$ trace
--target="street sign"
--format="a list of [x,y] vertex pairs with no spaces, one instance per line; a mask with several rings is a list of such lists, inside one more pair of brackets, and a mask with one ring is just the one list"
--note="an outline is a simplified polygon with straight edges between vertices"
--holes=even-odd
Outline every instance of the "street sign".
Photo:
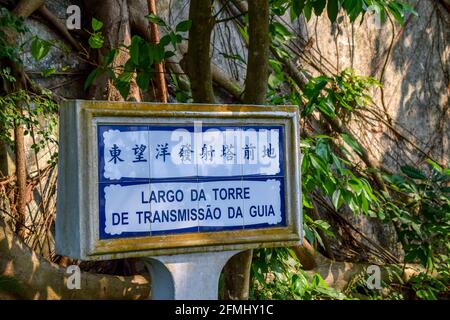
[[72,257],[89,260],[199,252],[231,250],[299,244],[301,237],[301,196],[299,162],[299,117],[297,108],[292,106],[267,107],[234,105],[218,105],[160,104],[117,102],[71,101],[62,106],[60,120],[60,149],[56,238],[57,253]]

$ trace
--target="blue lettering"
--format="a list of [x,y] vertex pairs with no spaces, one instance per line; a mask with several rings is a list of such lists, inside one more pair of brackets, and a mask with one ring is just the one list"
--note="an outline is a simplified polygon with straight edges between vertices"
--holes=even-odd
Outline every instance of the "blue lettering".
[[144,192],[141,192],[141,203],[149,203],[149,201],[146,201],[144,198]]
[[238,218],[243,218],[243,214],[241,208],[242,207],[233,208],[235,207],[228,207],[228,217],[229,219]]
[[117,225],[121,224],[124,225],[128,225],[128,212],[124,212],[120,213],[112,213],[112,225]]
[[112,225],[116,225],[120,224],[120,214],[118,213],[112,213]]

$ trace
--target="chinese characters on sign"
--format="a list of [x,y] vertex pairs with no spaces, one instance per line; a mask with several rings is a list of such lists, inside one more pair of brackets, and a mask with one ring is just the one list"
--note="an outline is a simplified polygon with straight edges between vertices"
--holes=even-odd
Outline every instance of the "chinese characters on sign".
[[[200,155],[203,160],[212,162],[215,157],[215,150],[213,145],[203,144]],[[160,159],[164,162],[166,162],[166,157],[172,155],[168,150],[168,143],[163,144],[157,144],[155,159]],[[187,161],[191,161],[191,154],[194,153],[190,144],[181,145],[178,155],[182,162]],[[133,162],[147,162],[143,154],[147,147],[146,145],[142,144],[139,146],[137,145],[132,149],[136,158]],[[229,161],[236,159],[236,153],[232,153],[236,146],[230,145],[222,145],[222,152],[221,157],[225,158]],[[119,161],[125,161],[119,158],[121,150],[115,143],[109,150],[110,158],[109,162],[113,161],[115,165]],[[262,158],[268,157],[269,158],[276,158],[275,151],[270,142],[266,148],[265,144],[262,149]],[[254,160],[255,156],[254,154],[255,146],[251,145],[245,145],[244,149],[244,159],[249,160]]]
[[117,125],[111,126],[101,124],[98,128],[99,150],[100,239],[128,236],[147,236],[185,232],[197,232],[260,228],[284,226],[286,222],[284,208],[284,174],[282,166],[283,161],[282,126],[236,126],[218,127],[178,126]]

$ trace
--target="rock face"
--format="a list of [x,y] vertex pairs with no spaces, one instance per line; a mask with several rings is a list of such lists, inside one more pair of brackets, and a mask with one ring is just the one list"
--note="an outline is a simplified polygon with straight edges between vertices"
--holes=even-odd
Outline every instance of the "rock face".
[[[442,163],[448,163],[450,134],[449,121],[449,47],[447,42],[450,37],[449,12],[438,0],[409,0],[420,16],[406,16],[404,27],[389,21],[382,23],[370,15],[352,25],[344,15],[339,17],[337,23],[331,24],[325,14],[318,18],[313,16],[309,22],[302,21],[291,24],[301,43],[312,43],[309,53],[323,69],[336,73],[347,68],[354,68],[358,74],[372,76],[380,79],[384,86],[384,94],[378,89],[373,92],[377,109],[384,113],[383,122],[366,123],[353,121],[352,130],[375,158],[393,170],[398,170],[399,165],[406,163],[415,164],[424,160],[424,155],[416,147],[429,154]],[[52,49],[47,57],[38,63],[33,63],[28,52],[23,57],[26,68],[41,85],[55,90],[57,94],[70,98],[84,98],[83,83],[89,71],[88,65],[69,49],[69,51]],[[225,73],[242,86],[245,79],[245,66],[237,57],[246,58],[246,45],[235,25],[230,23],[221,23],[216,26],[213,38],[213,62]],[[363,217],[354,217],[350,214],[346,216],[351,223],[358,227],[361,231],[387,248],[400,254],[394,244],[393,231]],[[173,27],[188,16],[189,1],[158,0],[159,15]],[[33,33],[45,39],[56,39],[63,42],[58,33],[41,19],[33,17],[26,22]],[[69,4],[81,5],[83,26],[88,27],[90,22],[83,19],[84,13],[81,1],[48,1],[48,8],[64,21],[67,16],[65,12]],[[58,73],[48,78],[40,77],[40,71],[54,67]],[[318,72],[299,58],[298,63],[313,74]],[[35,165],[31,148],[28,159],[30,169]],[[129,6],[144,0],[128,0]],[[400,134],[406,137],[410,142],[398,138]],[[390,131],[389,126],[395,127],[398,132]],[[218,1],[216,10],[222,7]],[[139,7],[146,7],[141,2]],[[225,17],[225,11],[220,15]]]
[[[79,98],[84,96],[83,84],[86,77],[89,72],[89,65],[71,47],[55,28],[55,27],[39,15],[35,14],[31,18],[26,20],[26,24],[30,31],[23,37],[22,41],[25,45],[21,59],[25,65],[27,72],[29,72],[31,77],[44,87],[54,90],[59,95],[71,99]],[[70,5],[80,5],[80,1],[75,1],[64,0],[60,1],[47,1],[46,6],[64,25],[69,15],[65,12]],[[53,44],[47,55],[37,63],[31,56],[31,40],[35,35],[42,39],[49,41]],[[54,68],[55,73],[48,77],[42,77],[41,72]],[[80,20],[85,23],[83,17],[83,11]],[[83,29],[88,26],[82,25]]]
[[[384,107],[380,89],[374,92],[375,101],[379,109],[388,113],[386,120],[396,126],[402,134],[440,162],[445,163],[449,161],[449,140],[450,136],[449,123],[449,66],[448,61],[450,50],[447,42],[450,36],[449,13],[446,8],[437,1],[430,0],[422,1],[413,0],[408,1],[420,15],[407,15],[404,26],[397,23],[391,24],[389,20],[383,23],[371,16],[352,24],[344,17],[338,18],[339,23],[331,25],[326,15],[316,18],[312,18],[306,26],[308,36],[313,38],[315,51],[323,56],[322,63],[333,70],[342,70],[348,67],[354,68],[360,74],[374,77],[381,80],[384,87]],[[355,124],[354,130],[375,157],[393,169],[398,169],[398,165],[406,162],[414,164],[423,160],[423,155],[407,143],[396,138],[386,126],[366,127],[367,130],[357,130],[361,125]]]
[[[309,22],[293,23],[292,26],[302,40],[310,40],[313,44],[310,54],[318,60],[321,66],[335,73],[347,68],[354,68],[358,74],[372,76],[381,80],[384,86],[384,107],[382,102],[381,93],[378,89],[374,91],[375,102],[381,111],[385,110],[388,115],[385,120],[396,126],[400,132],[425,152],[429,152],[438,160],[444,163],[449,159],[449,141],[450,137],[448,103],[449,66],[448,61],[450,50],[445,40],[450,37],[449,14],[446,8],[437,1],[432,0],[408,1],[420,15],[410,15],[406,17],[404,26],[388,21],[382,23],[372,15],[366,16],[364,20],[351,24],[346,16],[339,16],[336,23],[331,25],[325,13],[320,17],[312,17]],[[69,98],[84,98],[82,85],[88,70],[87,65],[68,48],[62,46],[60,50],[52,49],[47,57],[38,63],[33,63],[27,49],[23,57],[28,70],[45,86],[56,89],[57,93]],[[375,157],[394,169],[401,163],[423,161],[423,155],[407,143],[398,141],[395,136],[380,124],[367,130],[358,130],[358,125],[354,128],[356,133],[365,133],[359,136]],[[246,58],[246,46],[234,24],[218,23],[213,36],[213,62],[237,82],[242,84],[245,76],[245,65],[235,59],[225,58],[232,56]],[[174,1],[164,0],[158,2],[159,15],[173,27],[179,22],[188,18],[189,1]],[[28,19],[27,23],[32,33],[44,39],[55,39],[59,42],[64,42],[57,32],[40,20]],[[63,22],[67,16],[65,10],[71,3],[81,5],[79,1],[49,1],[48,6]],[[39,72],[54,67],[59,73],[49,78],[39,77]],[[304,67],[314,73],[310,66],[302,63]],[[84,26],[90,25],[82,19]],[[129,4],[141,2],[134,0]],[[60,71],[63,67],[67,72]],[[221,7],[218,3],[216,10]]]
[[[332,25],[325,14],[318,18],[314,17],[307,23],[300,24],[302,34],[314,42],[310,53],[319,60],[321,65],[335,72],[351,67],[359,74],[374,77],[380,80],[384,89],[384,98],[380,89],[373,91],[376,108],[385,114],[384,122],[396,128],[397,132],[393,132],[389,126],[378,121],[367,123],[352,121],[351,129],[374,158],[392,170],[397,171],[400,165],[409,164],[414,166],[423,162],[426,158],[422,152],[397,135],[401,134],[424,152],[443,164],[449,161],[450,120],[449,113],[449,52],[448,39],[450,38],[449,11],[437,1],[430,0],[422,1],[408,1],[420,15],[410,15],[406,17],[404,26],[388,21],[382,23],[372,16],[356,22],[352,25],[345,16],[338,17],[338,22]],[[343,212],[342,215],[354,226],[398,257],[402,256],[402,250],[396,246],[396,234],[392,227],[366,217]],[[352,245],[344,242],[334,249],[338,254],[352,250],[341,250],[346,247],[351,249]],[[368,253],[359,252],[355,256],[363,260]],[[322,211],[323,218],[328,218]]]

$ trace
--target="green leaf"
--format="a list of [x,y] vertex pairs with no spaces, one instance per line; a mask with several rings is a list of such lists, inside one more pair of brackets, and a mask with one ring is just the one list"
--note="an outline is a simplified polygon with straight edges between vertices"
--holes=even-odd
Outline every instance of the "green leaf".
[[167,59],[176,55],[175,54],[173,51],[166,51],[164,55],[164,59]]
[[359,207],[356,203],[354,199],[355,198],[350,198],[350,201],[348,203],[349,208],[355,213],[359,212]]
[[116,49],[111,49],[105,57],[102,62],[102,66],[105,67],[106,67],[113,62],[115,58],[119,52],[119,50],[115,48]]
[[150,14],[146,16],[145,16],[150,22],[160,26],[164,26],[165,27],[167,26],[163,19],[154,14]]
[[374,12],[379,18],[381,23],[384,23],[386,18],[385,17],[385,10],[384,6],[378,3],[375,3],[371,5],[366,9],[366,12]]
[[430,159],[427,159],[426,162],[430,164],[436,171],[441,172],[443,171],[443,168],[437,163]]
[[363,187],[361,186],[360,182],[355,179],[351,178],[348,182],[349,187],[357,194],[360,194],[361,192]]
[[39,61],[47,55],[50,49],[51,45],[51,43],[45,40],[35,37],[32,43],[31,48],[31,53],[33,57],[36,61]]
[[147,71],[137,73],[136,82],[140,89],[142,90],[146,90],[149,86],[150,81],[152,76],[152,74],[149,70],[145,70]]
[[138,65],[143,68],[145,68],[154,64],[155,50],[155,45],[144,41],[140,44],[139,49],[139,61]]
[[310,3],[308,2],[309,3],[305,4],[304,9],[304,14],[307,21],[309,21],[311,17],[312,13],[312,7]]
[[176,29],[175,27],[176,32],[186,32],[190,29],[192,25],[192,21],[190,20],[186,20],[177,24]]
[[103,47],[104,41],[104,39],[101,33],[96,33],[92,35],[91,35],[88,41],[89,44],[91,48],[95,49],[99,49]]
[[268,80],[268,84],[270,88],[278,88],[282,81],[275,75],[274,74],[270,74]]
[[342,5],[344,9],[347,13],[349,16],[351,22],[354,22],[359,15],[363,12],[363,0],[345,0]]
[[336,116],[334,107],[330,100],[331,99],[324,99],[319,103],[318,108],[321,112],[327,115],[328,117],[335,118]]
[[128,82],[128,83],[132,80],[133,76],[133,72],[129,72],[125,71],[126,72],[123,72],[119,75],[118,80],[124,82]]
[[140,47],[143,40],[141,37],[135,35],[135,36],[132,37],[131,43],[129,51],[130,55],[130,58],[134,65],[139,65],[140,58],[139,60],[140,52]]
[[176,34],[174,32],[170,32],[172,33],[169,33],[170,40],[174,48],[175,48],[177,43],[178,43],[177,40]]
[[90,87],[97,76],[101,73],[101,69],[97,68],[90,73],[86,79],[84,86],[84,90],[85,90]]
[[176,101],[185,103],[188,102],[189,102],[190,97],[186,92],[182,91],[177,91],[176,94]]
[[305,0],[294,0],[292,1],[291,14],[291,19],[292,21],[299,17],[301,14],[304,8],[305,4]]
[[96,32],[100,30],[103,26],[103,22],[100,21],[95,18],[92,18],[92,23],[91,21],[92,29],[95,33]]
[[327,172],[328,171],[328,167],[327,166],[323,161],[323,160],[317,157],[312,154],[311,153],[310,158],[311,162],[314,167],[319,170],[323,172]]
[[301,116],[302,114],[302,118],[309,116],[315,110],[317,106],[315,103],[310,103],[312,102],[308,103],[302,111]]
[[424,180],[426,179],[426,177],[424,173],[420,170],[411,166],[402,166],[400,169],[404,174],[413,179]]
[[361,156],[363,152],[361,147],[357,141],[351,136],[345,133],[342,133],[341,136],[346,143],[357,153]]
[[303,207],[309,208],[313,208],[313,206],[310,200],[306,194],[304,193],[302,193],[302,203]]
[[171,42],[171,38],[170,35],[167,35],[163,36],[160,40],[160,44],[165,47],[166,46]]
[[335,22],[337,17],[339,5],[338,2],[338,0],[328,0],[327,7],[327,13],[329,18],[331,22]]
[[282,24],[278,22],[273,22],[270,24],[270,28],[271,34],[272,34],[280,39],[285,40],[289,40],[293,36],[291,32],[287,29],[287,27]]
[[122,97],[126,100],[128,97],[130,89],[130,82],[128,81],[123,81],[119,79],[122,75],[115,81],[115,85]]
[[341,195],[341,191],[342,190],[339,189],[335,190],[332,196],[332,202],[336,210],[339,210],[340,206]]
[[41,74],[44,77],[48,77],[52,75],[56,72],[56,68],[52,67],[54,68],[50,68],[42,71]]
[[154,63],[157,64],[163,61],[164,60],[166,51],[162,45],[157,45],[153,47],[153,51],[152,51]]
[[360,195],[361,207],[363,211],[366,215],[369,213],[369,204],[367,199],[364,193]]
[[327,0],[317,0],[313,2],[312,5],[314,9],[314,12],[316,16],[320,16],[322,13],[326,5]]
[[394,17],[396,21],[402,25],[404,24],[404,13],[401,6],[397,3],[393,2],[390,2],[388,5],[388,10]]
[[24,289],[21,283],[17,278],[10,276],[0,275],[0,291],[7,292],[11,293],[22,294]]

